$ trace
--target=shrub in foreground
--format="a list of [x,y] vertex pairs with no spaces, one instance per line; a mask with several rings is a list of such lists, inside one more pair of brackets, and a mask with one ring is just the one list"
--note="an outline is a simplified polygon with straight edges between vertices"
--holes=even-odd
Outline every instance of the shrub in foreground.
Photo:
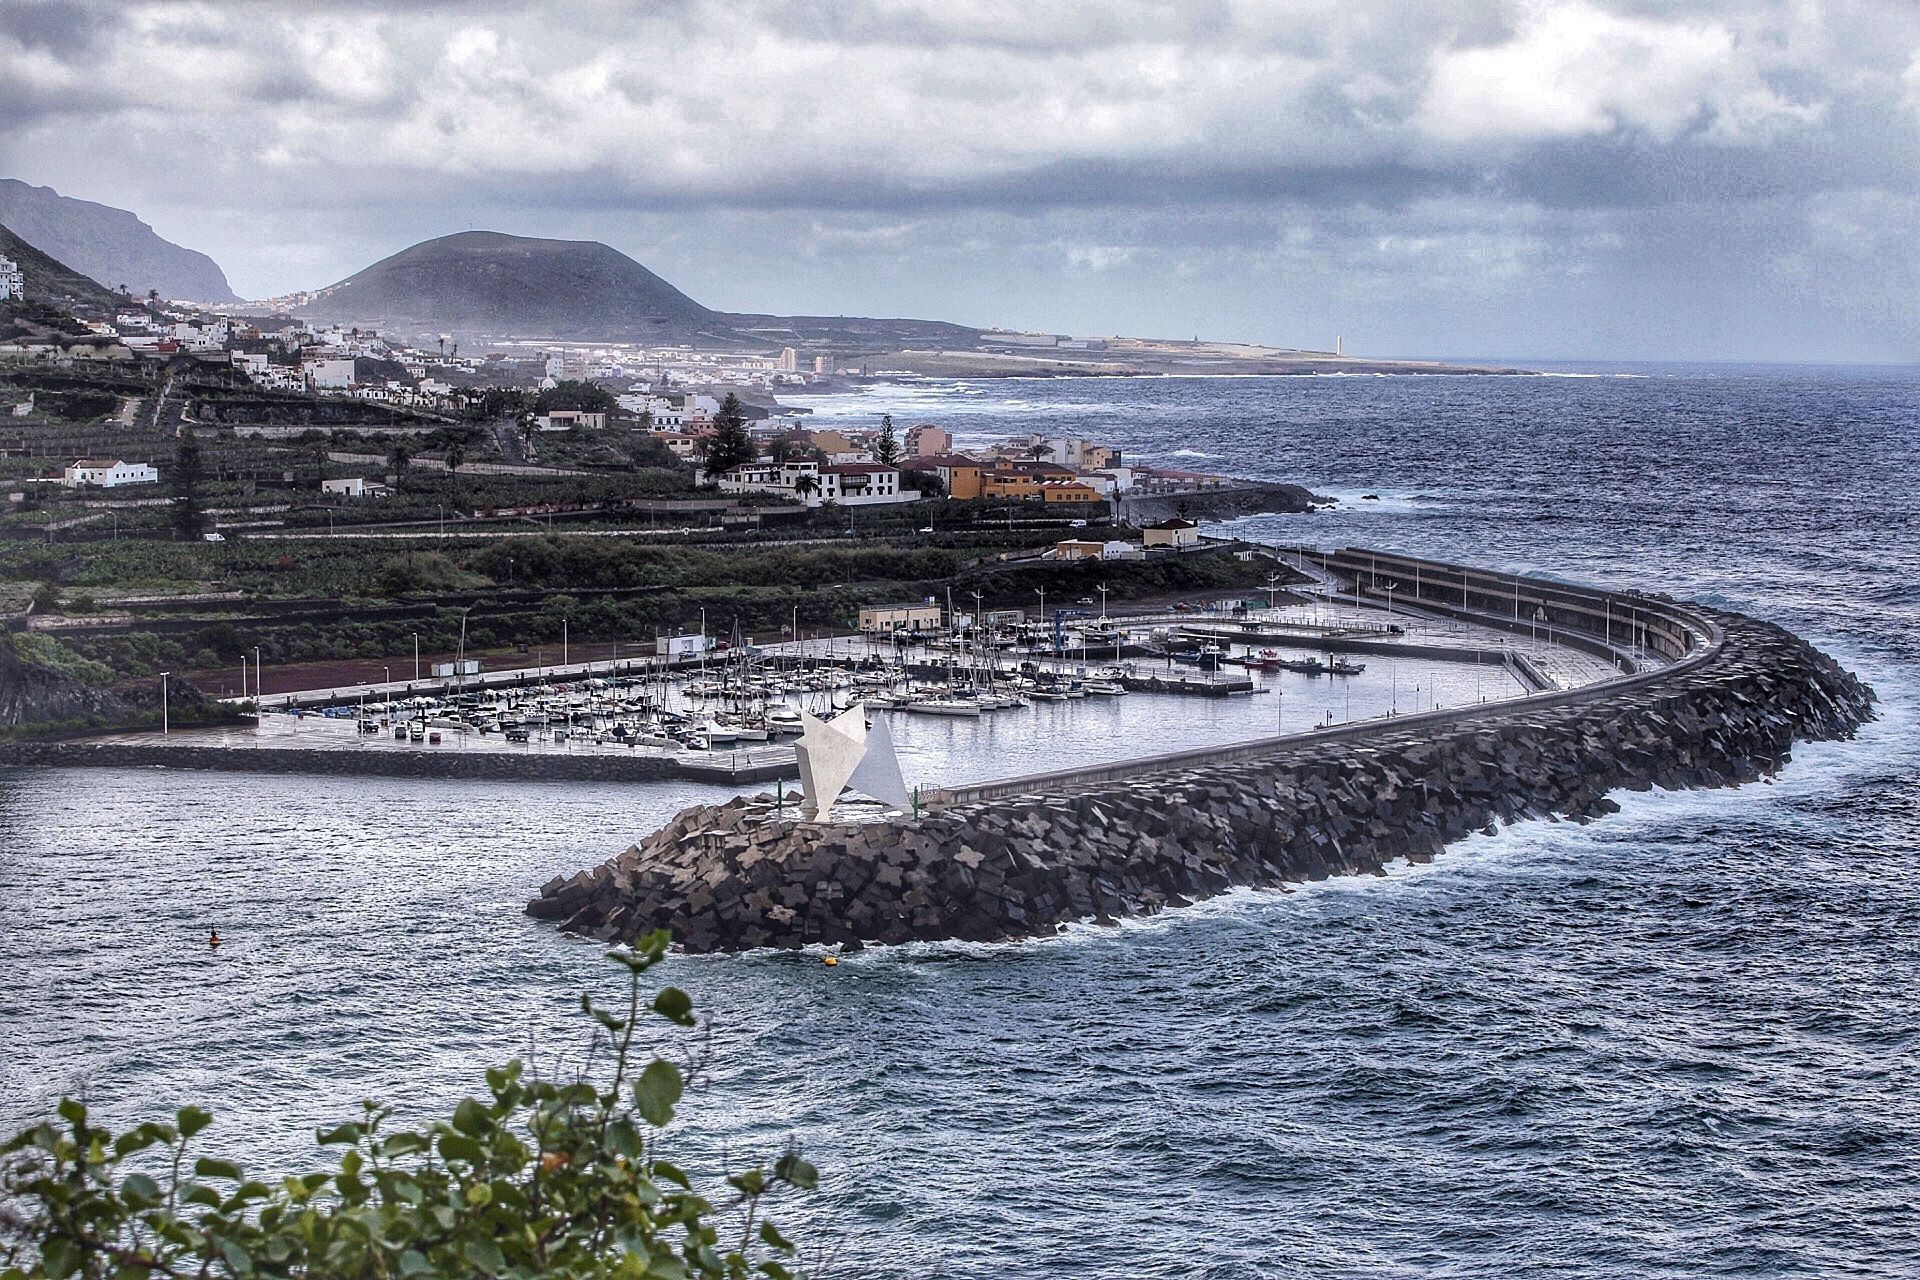
[[189,1154],[190,1143],[213,1119],[196,1106],[117,1135],[91,1121],[85,1105],[65,1099],[58,1118],[18,1134],[0,1152],[0,1277],[101,1278],[393,1277],[410,1280],[444,1277],[789,1277],[796,1248],[759,1215],[766,1197],[780,1188],[812,1189],[816,1172],[791,1150],[770,1165],[732,1175],[719,1202],[697,1193],[689,1176],[659,1154],[657,1146],[687,1083],[685,1071],[660,1057],[635,1068],[636,1023],[652,1014],[685,1028],[694,1024],[688,995],[668,986],[642,1008],[641,976],[664,956],[668,937],[660,933],[608,956],[628,970],[625,1009],[602,1009],[583,996],[582,1008],[604,1027],[611,1049],[602,1082],[531,1080],[518,1060],[487,1072],[488,1096],[462,1100],[447,1119],[419,1129],[388,1129],[389,1109],[368,1102],[361,1118],[317,1135],[320,1144],[343,1148],[335,1168],[273,1183],[252,1179],[231,1162]]

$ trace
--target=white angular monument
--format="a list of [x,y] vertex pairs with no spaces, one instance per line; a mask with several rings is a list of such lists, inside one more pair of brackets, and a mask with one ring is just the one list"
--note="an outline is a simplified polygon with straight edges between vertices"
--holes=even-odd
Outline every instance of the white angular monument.
[[828,722],[802,711],[803,734],[795,749],[803,785],[804,807],[816,821],[825,817],[843,792],[849,789],[904,810],[912,805],[912,796],[905,784],[885,720],[877,720],[871,734],[867,727],[864,706],[857,704]]

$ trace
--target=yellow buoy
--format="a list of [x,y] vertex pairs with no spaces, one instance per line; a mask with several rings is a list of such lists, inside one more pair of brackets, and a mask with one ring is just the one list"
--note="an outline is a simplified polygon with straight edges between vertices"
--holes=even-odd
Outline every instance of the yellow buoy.
[[838,957],[831,955],[827,955],[823,957],[823,963],[827,966],[836,966],[838,963]]

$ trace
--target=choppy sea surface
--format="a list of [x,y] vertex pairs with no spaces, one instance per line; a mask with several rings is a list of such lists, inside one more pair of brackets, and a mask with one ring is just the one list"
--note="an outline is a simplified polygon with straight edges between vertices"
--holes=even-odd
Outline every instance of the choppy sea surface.
[[[1913,731],[1920,635],[1920,370],[1594,365],[1525,378],[1140,379],[907,384],[816,399],[821,422],[938,421],[974,441],[1039,430],[1113,440],[1138,457],[1302,482],[1345,500],[1339,511],[1238,522],[1239,533],[1313,545],[1382,545],[1499,568],[1668,591],[1776,619],[1833,651],[1877,687],[1883,716],[1854,742],[1803,747],[1776,783],[1732,791],[1624,796],[1624,812],[1591,826],[1533,822],[1462,843],[1430,866],[1270,894],[1240,893],[1150,921],[1033,943],[871,949],[827,970],[814,955],[676,958],[668,971],[713,1019],[712,1075],[674,1130],[679,1154],[707,1170],[799,1143],[825,1171],[823,1191],[777,1216],[846,1277],[1912,1276],[1920,1273],[1920,998],[1920,750]],[[217,1111],[207,1148],[273,1174],[313,1167],[312,1131],[372,1095],[420,1118],[476,1087],[483,1066],[519,1052],[551,1067],[580,1057],[579,990],[612,981],[599,949],[520,914],[541,881],[604,857],[710,790],[75,771],[0,777],[0,1118],[13,1122],[76,1090],[122,1122],[198,1100]],[[210,922],[228,939],[216,954],[200,944]]]

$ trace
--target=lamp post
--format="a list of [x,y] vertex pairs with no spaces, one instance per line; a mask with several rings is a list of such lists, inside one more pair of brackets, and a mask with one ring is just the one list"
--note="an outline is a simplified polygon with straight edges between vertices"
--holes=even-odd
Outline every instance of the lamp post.
[[419,682],[420,676],[419,640],[416,632],[412,634],[413,647],[413,678],[415,682]]
[[[1045,637],[1045,631],[1047,620],[1045,605],[1046,589],[1042,587],[1035,590],[1040,600],[1040,620],[1043,630],[1043,640]],[[1048,649],[1051,653],[1051,644]]]
[[1107,623],[1107,596],[1110,588],[1105,584],[1098,584],[1096,589],[1101,598],[1101,623]]
[[163,735],[170,734],[169,700],[168,693],[168,678],[171,672],[163,671],[159,673],[161,681],[161,705],[163,725]]

